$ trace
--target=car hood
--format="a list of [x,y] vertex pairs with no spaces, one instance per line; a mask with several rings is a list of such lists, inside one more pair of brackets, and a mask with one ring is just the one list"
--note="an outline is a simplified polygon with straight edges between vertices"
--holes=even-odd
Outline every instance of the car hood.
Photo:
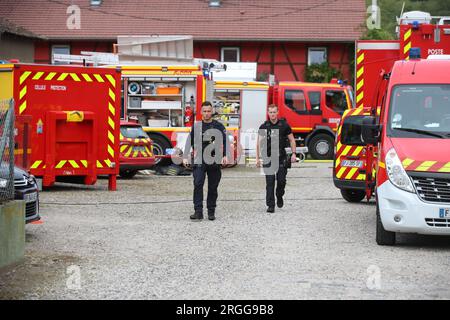
[[450,139],[435,139],[413,138],[391,138],[391,142],[404,166],[406,170],[415,171],[438,172],[450,172]]

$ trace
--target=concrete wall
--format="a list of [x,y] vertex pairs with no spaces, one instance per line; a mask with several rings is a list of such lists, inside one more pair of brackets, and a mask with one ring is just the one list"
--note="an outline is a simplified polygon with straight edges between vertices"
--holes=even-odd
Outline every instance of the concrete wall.
[[0,60],[18,59],[22,62],[26,62],[30,63],[34,62],[34,41],[28,38],[16,36],[6,33],[2,33],[4,34],[0,34]]
[[23,259],[25,248],[25,201],[10,201],[0,206],[0,268],[19,262]]

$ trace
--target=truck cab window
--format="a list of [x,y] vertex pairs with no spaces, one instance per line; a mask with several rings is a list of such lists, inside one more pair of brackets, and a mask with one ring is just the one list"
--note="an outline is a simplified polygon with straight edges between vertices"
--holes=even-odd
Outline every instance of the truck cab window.
[[346,96],[345,92],[341,90],[329,90],[327,91],[326,92],[326,106],[334,111],[339,114],[342,115],[347,108],[348,108]]
[[307,111],[306,106],[306,102],[304,92],[301,90],[286,90],[284,96],[284,101],[285,105],[294,111],[298,113],[306,113]]
[[320,104],[321,98],[321,92],[319,91],[315,91],[307,93],[309,97],[311,108],[311,110],[320,110],[321,108]]

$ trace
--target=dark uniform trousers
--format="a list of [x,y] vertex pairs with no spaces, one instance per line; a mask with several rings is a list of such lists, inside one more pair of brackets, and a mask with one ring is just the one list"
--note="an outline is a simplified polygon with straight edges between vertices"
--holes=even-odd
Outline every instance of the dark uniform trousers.
[[284,196],[285,192],[286,181],[287,169],[286,165],[284,163],[280,163],[278,170],[276,174],[265,174],[266,182],[266,205],[269,207],[275,207],[275,181],[276,183],[276,197],[280,197]]
[[195,212],[201,212],[203,208],[203,188],[206,176],[208,174],[208,182],[207,205],[208,211],[214,211],[216,207],[216,203],[218,196],[218,186],[221,179],[221,169],[220,165],[214,164],[211,165],[204,164],[200,165],[193,165],[194,188],[194,192],[193,199]]

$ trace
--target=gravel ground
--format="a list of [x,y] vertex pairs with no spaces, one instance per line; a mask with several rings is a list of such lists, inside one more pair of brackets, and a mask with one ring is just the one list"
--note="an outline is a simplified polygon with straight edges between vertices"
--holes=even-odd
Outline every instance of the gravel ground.
[[118,192],[107,192],[107,180],[101,180],[94,186],[57,185],[49,191],[41,192],[41,213],[44,224],[26,226],[27,237],[26,256],[23,263],[0,274],[0,298],[7,299],[450,299],[450,238],[412,235],[401,235],[397,247],[378,247],[375,242],[375,203],[348,204],[344,201],[332,183],[330,163],[304,163],[289,170],[285,207],[272,214],[265,213],[264,179],[255,168],[237,168],[224,170],[219,192],[218,208],[215,221],[190,222],[189,216],[192,212],[192,177],[176,177],[149,175],[140,175],[131,180],[118,180]]

